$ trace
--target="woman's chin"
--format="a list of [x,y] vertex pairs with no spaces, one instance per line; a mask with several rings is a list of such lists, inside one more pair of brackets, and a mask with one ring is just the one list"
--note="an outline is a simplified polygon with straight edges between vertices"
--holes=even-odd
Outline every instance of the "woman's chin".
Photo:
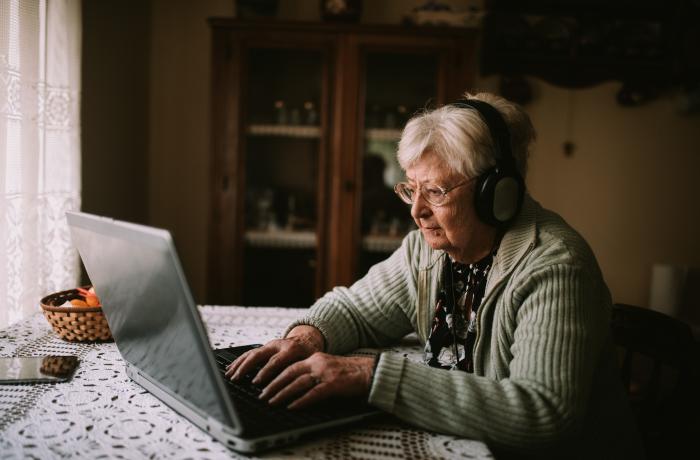
[[421,230],[424,237],[427,243],[434,249],[442,249],[447,242],[445,238],[445,235],[443,230],[439,228],[435,229],[431,229],[423,228]]

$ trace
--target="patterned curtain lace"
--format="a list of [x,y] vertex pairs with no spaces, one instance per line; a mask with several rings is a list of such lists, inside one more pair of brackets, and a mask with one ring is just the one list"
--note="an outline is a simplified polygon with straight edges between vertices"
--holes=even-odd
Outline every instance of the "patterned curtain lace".
[[0,328],[20,320],[37,311],[40,298],[51,292],[75,287],[79,273],[79,259],[72,246],[64,214],[68,210],[77,210],[80,206],[80,124],[79,114],[81,34],[80,2],[69,0],[1,0],[0,5],[0,245],[0,324]]

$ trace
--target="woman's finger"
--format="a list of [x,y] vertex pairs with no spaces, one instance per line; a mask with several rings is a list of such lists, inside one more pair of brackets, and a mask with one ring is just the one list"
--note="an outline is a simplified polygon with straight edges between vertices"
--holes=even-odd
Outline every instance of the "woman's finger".
[[288,367],[267,384],[260,395],[260,399],[266,400],[271,398],[288,385],[295,381],[299,377],[309,373],[303,361],[291,365]]
[[273,355],[267,362],[258,372],[252,383],[257,384],[265,384],[278,374],[291,363],[298,360],[297,355],[288,351],[290,350],[282,350]]
[[266,361],[277,351],[272,347],[266,346],[247,351],[244,358],[243,354],[236,362],[232,363],[233,367],[230,372],[232,380],[238,380],[243,376],[250,373],[257,366],[262,362]]
[[300,394],[306,394],[320,384],[319,380],[310,374],[306,373],[301,375],[284,387],[267,401],[271,404],[274,405],[287,401]]
[[276,353],[271,356],[258,372],[256,376],[253,380],[253,384],[265,384],[294,363],[304,359],[308,357],[310,349],[294,339],[282,339],[275,342],[276,349]]
[[287,406],[288,409],[299,409],[313,404],[330,396],[327,391],[328,385],[321,381],[318,381],[315,385]]
[[248,350],[242,354],[227,366],[225,375],[227,376],[225,377],[230,377],[247,357],[252,350]]

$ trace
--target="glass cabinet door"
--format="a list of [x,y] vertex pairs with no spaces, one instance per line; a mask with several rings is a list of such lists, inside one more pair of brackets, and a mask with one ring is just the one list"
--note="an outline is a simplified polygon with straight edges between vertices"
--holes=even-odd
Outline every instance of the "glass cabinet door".
[[411,28],[398,26],[271,23],[265,25],[226,18],[213,18],[213,93],[211,213],[209,219],[209,303],[306,307],[334,286],[348,286],[365,274],[371,265],[389,256],[414,226],[409,207],[394,196],[393,185],[404,177],[396,159],[396,148],[404,123],[417,111],[457,98],[472,83],[475,34],[459,28]]
[[279,48],[251,48],[247,50],[247,73],[244,77],[246,105],[242,115],[244,136],[244,214],[242,277],[242,301],[244,305],[309,306],[316,296],[320,209],[322,209],[323,167],[321,115],[319,109],[324,97],[324,55],[320,50]]
[[404,126],[411,116],[420,110],[434,106],[438,92],[439,61],[436,53],[369,51],[364,54],[364,137],[362,157],[362,183],[360,204],[361,214],[361,242],[357,276],[363,276],[372,265],[388,257],[400,244],[404,236],[416,227],[410,215],[410,206],[402,202],[394,192],[393,187],[397,182],[405,180],[405,176],[396,159],[397,146]]

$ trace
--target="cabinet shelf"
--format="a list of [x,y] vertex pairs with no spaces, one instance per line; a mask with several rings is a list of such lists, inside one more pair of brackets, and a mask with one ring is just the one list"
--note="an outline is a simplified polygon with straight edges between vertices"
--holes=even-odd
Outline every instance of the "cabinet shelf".
[[304,138],[321,138],[321,128],[317,126],[279,125],[255,124],[248,126],[247,133],[252,136],[270,136],[281,137]]
[[402,131],[398,129],[390,129],[370,128],[365,131],[365,135],[366,139],[370,140],[389,141],[397,141],[401,138]]
[[276,248],[300,249],[316,248],[317,240],[315,232],[311,231],[298,231],[276,230],[267,231],[263,230],[254,230],[250,231],[246,231],[244,238],[247,245],[255,247]]

